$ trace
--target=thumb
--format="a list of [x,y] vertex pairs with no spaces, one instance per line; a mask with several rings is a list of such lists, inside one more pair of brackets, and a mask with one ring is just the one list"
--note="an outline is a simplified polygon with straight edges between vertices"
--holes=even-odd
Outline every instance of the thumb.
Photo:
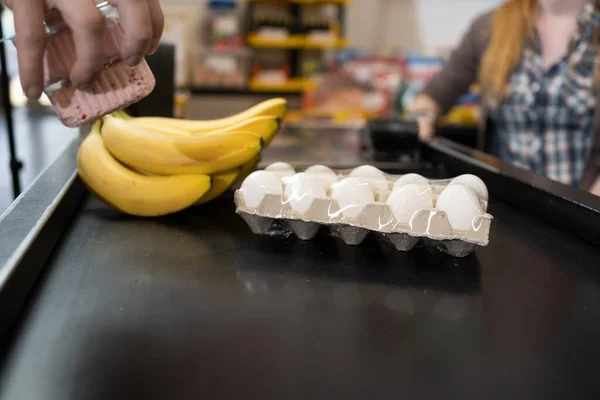
[[433,124],[430,118],[420,118],[417,120],[418,126],[418,134],[420,139],[422,140],[426,140],[432,137],[433,135]]

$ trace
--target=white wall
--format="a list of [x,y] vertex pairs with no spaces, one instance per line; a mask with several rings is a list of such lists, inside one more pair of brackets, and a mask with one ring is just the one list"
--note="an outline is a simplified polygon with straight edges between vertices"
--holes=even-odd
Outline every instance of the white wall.
[[503,0],[353,0],[349,7],[347,19],[348,27],[348,35],[351,43],[359,48],[366,49],[392,50],[405,48],[414,49],[422,49],[451,46],[458,42],[473,19],[478,15],[497,6]]
[[501,0],[419,0],[415,2],[417,7],[417,12],[422,40],[425,46],[432,47],[452,45],[460,39],[475,16],[485,12],[499,5]]

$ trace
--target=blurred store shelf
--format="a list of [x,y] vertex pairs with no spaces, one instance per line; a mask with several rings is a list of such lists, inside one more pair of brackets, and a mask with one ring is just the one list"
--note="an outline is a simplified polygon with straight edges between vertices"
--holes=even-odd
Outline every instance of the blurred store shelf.
[[351,0],[250,0],[251,2],[258,3],[266,3],[268,2],[273,3],[291,3],[307,5],[320,4],[348,4]]
[[292,49],[311,49],[315,50],[320,49],[339,49],[346,48],[348,45],[347,39],[341,38],[331,40],[318,40],[313,38],[309,38],[302,35],[292,35],[288,37],[279,39],[262,37],[258,34],[252,34],[247,37],[247,44],[256,48]]
[[257,85],[251,88],[235,89],[208,87],[190,87],[189,90],[193,95],[219,95],[242,96],[249,96],[256,95],[267,96],[290,95],[300,95],[302,90],[291,89],[288,87],[282,87],[275,85],[271,85],[255,84]]
[[304,41],[304,37],[297,35],[292,35],[287,37],[277,38],[267,38],[257,34],[250,34],[247,38],[247,42],[250,46],[258,48],[265,48],[286,49],[299,48],[303,47]]
[[300,93],[303,91],[306,85],[306,81],[301,78],[289,78],[286,82],[280,83],[271,82],[254,79],[249,82],[249,87],[250,91],[263,93],[267,92],[282,93],[280,92]]

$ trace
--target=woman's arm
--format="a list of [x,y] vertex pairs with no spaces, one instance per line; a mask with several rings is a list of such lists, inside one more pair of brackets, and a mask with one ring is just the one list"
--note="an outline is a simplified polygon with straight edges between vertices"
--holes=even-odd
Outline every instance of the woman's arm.
[[600,197],[600,177],[598,177],[595,181],[590,190],[591,193],[595,195]]
[[448,112],[455,104],[460,97],[467,92],[471,84],[477,82],[481,59],[486,46],[490,23],[493,13],[488,13],[479,17],[472,23],[467,32],[463,37],[459,45],[446,62],[443,69],[431,79],[421,93],[421,95],[434,102],[437,106],[438,115],[442,116]]
[[471,25],[457,48],[446,62],[443,69],[430,80],[421,93],[416,96],[410,108],[408,113],[422,115],[419,119],[421,137],[431,136],[433,120],[447,113],[454,105],[461,96],[467,92],[471,84],[477,81],[481,58],[486,46],[489,27],[493,13],[487,13],[477,18]]

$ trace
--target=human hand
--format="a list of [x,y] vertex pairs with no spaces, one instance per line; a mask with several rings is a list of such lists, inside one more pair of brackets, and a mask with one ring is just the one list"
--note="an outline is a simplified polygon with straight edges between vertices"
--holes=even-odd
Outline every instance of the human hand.
[[417,118],[419,139],[426,140],[432,137],[434,133],[434,124],[433,119],[429,116],[421,116]]
[[439,108],[435,101],[427,96],[426,95],[418,94],[414,99],[408,111],[408,115],[416,119],[418,123],[419,133],[419,138],[422,140],[426,140],[430,138],[434,135],[435,119],[439,112]]
[[590,190],[591,193],[595,195],[600,197],[600,177],[598,177],[592,186]]
[[[72,85],[81,88],[90,83],[103,67],[105,60],[104,48],[105,18],[97,8],[94,0],[4,0],[4,4],[13,11],[20,78],[23,90],[29,99],[39,99],[43,89],[43,61],[46,39],[44,21],[54,21],[62,19],[72,31],[76,55],[76,59],[69,76]],[[117,7],[124,34],[121,46],[121,57],[131,66],[138,64],[146,54],[150,54],[157,49],[163,29],[164,17],[158,0],[110,0],[109,3]]]

